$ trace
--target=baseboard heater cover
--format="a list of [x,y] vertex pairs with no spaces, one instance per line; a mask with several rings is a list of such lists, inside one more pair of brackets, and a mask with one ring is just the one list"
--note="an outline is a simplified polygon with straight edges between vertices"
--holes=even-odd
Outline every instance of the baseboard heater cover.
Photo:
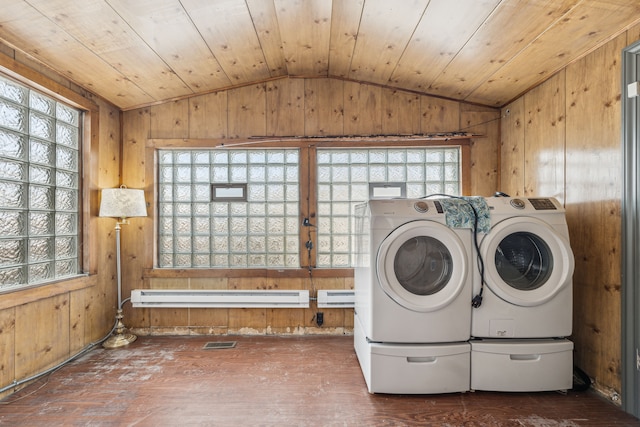
[[317,290],[317,304],[318,308],[354,308],[355,296],[354,290]]
[[140,308],[152,307],[157,308],[309,308],[309,290],[187,290],[165,289],[149,289],[147,290],[131,290],[131,302],[133,307]]

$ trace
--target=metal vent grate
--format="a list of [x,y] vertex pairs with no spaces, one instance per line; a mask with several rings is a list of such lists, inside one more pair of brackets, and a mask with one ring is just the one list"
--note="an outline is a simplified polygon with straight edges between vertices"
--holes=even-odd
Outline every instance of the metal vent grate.
[[233,341],[229,341],[227,342],[208,342],[204,345],[203,349],[207,350],[212,349],[226,349],[233,348],[235,347],[237,342]]

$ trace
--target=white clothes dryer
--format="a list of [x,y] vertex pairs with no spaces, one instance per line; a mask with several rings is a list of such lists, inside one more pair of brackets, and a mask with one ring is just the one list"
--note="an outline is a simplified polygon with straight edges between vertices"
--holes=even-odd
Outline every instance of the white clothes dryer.
[[[555,198],[527,198],[493,197],[485,199],[490,211],[491,227],[489,232],[481,237],[480,253],[484,262],[484,285],[482,305],[472,310],[472,336],[484,338],[548,338],[569,336],[572,331],[572,277],[574,270],[574,257],[570,246],[568,229],[564,209]],[[477,268],[474,281],[474,296],[480,291],[480,276]]]
[[471,271],[472,237],[470,229],[451,228],[446,225],[445,210],[437,199],[388,199],[370,201],[356,208],[356,261],[354,285],[355,295],[355,310],[362,326],[362,333],[369,342],[400,343],[439,343],[465,341],[470,338],[472,285],[473,275]]

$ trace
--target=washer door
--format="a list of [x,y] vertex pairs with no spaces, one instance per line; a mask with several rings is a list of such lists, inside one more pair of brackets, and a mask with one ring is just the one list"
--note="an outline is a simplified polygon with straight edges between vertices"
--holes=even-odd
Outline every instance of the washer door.
[[520,306],[534,306],[546,303],[566,286],[570,285],[574,267],[574,258],[568,240],[559,234],[548,224],[536,218],[524,217],[513,217],[497,223],[482,241],[481,252],[486,268],[486,285],[498,296],[509,303]]
[[463,242],[451,229],[440,223],[420,220],[403,224],[388,235],[379,246],[376,261],[376,268],[379,284],[387,295],[400,305],[413,311],[426,312],[438,310],[449,304],[458,296],[465,284],[468,272],[468,261]]

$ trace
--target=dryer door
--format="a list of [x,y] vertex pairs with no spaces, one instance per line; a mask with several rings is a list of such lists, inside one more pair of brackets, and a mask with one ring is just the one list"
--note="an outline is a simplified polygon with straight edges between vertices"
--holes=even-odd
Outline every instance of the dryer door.
[[570,285],[574,268],[574,259],[569,242],[565,237],[559,234],[548,224],[536,218],[526,217],[513,217],[497,223],[483,240],[481,246],[481,253],[484,260],[486,285],[498,296],[509,303],[521,306],[536,306],[547,302],[565,287]]
[[413,311],[426,312],[438,310],[452,302],[461,291],[467,279],[468,269],[468,258],[462,241],[451,229],[442,224],[430,221],[413,221],[402,225],[389,234],[380,245],[377,255],[376,268],[379,284],[387,295],[400,305]]

